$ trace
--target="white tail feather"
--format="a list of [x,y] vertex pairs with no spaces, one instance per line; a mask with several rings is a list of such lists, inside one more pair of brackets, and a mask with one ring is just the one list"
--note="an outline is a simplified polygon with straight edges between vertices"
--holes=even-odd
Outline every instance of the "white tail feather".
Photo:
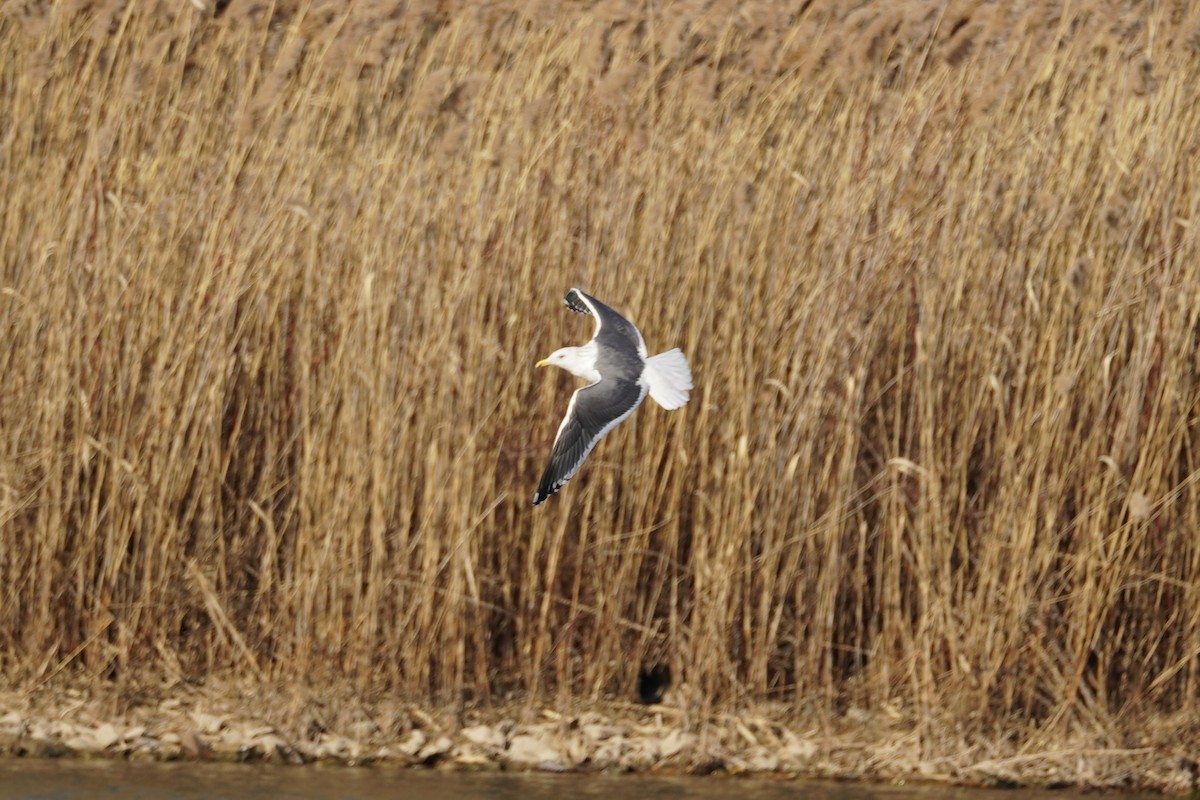
[[650,397],[665,409],[674,410],[686,404],[690,398],[688,393],[693,387],[691,371],[683,353],[677,348],[651,357],[647,359],[644,375],[648,384]]

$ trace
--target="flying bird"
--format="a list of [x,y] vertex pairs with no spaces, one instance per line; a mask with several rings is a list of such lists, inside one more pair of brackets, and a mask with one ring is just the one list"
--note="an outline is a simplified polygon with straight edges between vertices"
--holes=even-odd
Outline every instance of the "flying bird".
[[690,368],[682,352],[677,348],[649,357],[643,337],[635,326],[611,308],[576,288],[571,288],[563,301],[569,310],[593,316],[597,325],[593,338],[581,347],[570,346],[561,348],[537,363],[537,367],[556,366],[590,382],[574,392],[555,439],[548,464],[533,498],[533,505],[538,505],[555,493],[575,474],[598,441],[633,412],[648,394],[665,409],[674,410],[686,404],[693,386]]

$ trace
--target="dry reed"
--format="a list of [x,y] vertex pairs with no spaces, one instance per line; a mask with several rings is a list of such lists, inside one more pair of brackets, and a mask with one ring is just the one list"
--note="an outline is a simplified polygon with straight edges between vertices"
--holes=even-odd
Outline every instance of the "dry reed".
[[[165,671],[181,679],[244,671],[274,682],[338,682],[426,701],[524,696],[585,700],[630,692],[642,664],[668,663],[683,702],[698,708],[776,699],[820,713],[883,707],[912,721],[930,743],[948,718],[964,738],[1029,724],[1029,742],[1077,730],[1115,747],[1135,743],[1146,714],[1200,711],[1200,518],[1198,162],[1197,15],[1187,5],[915,3],[754,4],[735,13],[687,2],[643,16],[642,4],[573,4],[550,14],[463,3],[259,8],[235,0],[226,7],[8,4],[0,23],[0,331],[0,618],[0,663],[13,683],[65,673],[119,682]],[[692,404],[675,415],[649,408],[611,435],[559,497],[535,510],[529,500],[571,387],[566,378],[533,371],[534,359],[590,331],[558,303],[568,286],[585,287],[640,323],[652,350],[682,345],[697,374]]]

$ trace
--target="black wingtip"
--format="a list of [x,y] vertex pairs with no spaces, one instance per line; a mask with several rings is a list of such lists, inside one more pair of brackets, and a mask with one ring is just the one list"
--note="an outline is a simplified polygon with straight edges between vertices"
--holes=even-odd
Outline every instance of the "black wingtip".
[[582,293],[577,288],[571,288],[564,298],[564,305],[571,310],[579,313],[590,314],[591,312],[589,308],[581,296]]
[[565,485],[565,481],[555,485],[553,484],[540,486],[533,496],[533,505],[535,507],[548,499],[559,491]]

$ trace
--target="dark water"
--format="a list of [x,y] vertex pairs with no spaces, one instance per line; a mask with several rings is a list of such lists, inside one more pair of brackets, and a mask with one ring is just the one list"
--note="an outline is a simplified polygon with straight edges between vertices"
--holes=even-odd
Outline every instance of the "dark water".
[[[713,776],[668,778],[630,775],[560,775],[513,773],[470,773],[421,770],[183,763],[179,764],[29,760],[0,760],[0,799],[79,800],[98,798],[127,798],[131,800],[196,800],[213,798],[307,800],[342,798],[349,800],[492,800],[564,800],[568,798],[625,798],[715,800],[733,797],[739,800],[966,800],[1080,800],[1081,795],[1059,792],[1007,792],[947,788],[875,786]],[[1108,795],[1111,799],[1133,800],[1133,795]]]

